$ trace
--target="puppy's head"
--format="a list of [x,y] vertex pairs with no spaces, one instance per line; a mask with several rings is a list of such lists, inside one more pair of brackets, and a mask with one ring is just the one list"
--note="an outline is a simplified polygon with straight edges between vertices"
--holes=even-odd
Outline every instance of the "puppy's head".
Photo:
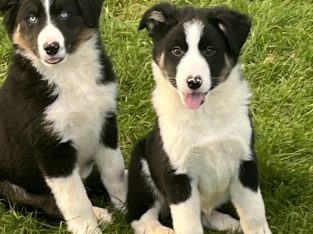
[[4,24],[10,37],[18,52],[32,60],[39,60],[44,64],[48,66],[53,66],[57,64],[65,62],[67,57],[74,53],[81,43],[85,42],[97,33],[99,19],[101,12],[102,0],[11,0],[0,0],[0,10],[4,15]]
[[163,75],[178,92],[184,105],[191,109],[196,109],[205,101],[205,97],[208,92],[227,79],[229,73],[238,60],[241,49],[247,37],[250,30],[250,21],[248,17],[238,12],[224,7],[195,9],[191,7],[183,8],[178,8],[167,3],[163,3],[155,6],[148,10],[143,16],[140,22],[139,30],[146,28],[153,41],[153,58],[155,63]]

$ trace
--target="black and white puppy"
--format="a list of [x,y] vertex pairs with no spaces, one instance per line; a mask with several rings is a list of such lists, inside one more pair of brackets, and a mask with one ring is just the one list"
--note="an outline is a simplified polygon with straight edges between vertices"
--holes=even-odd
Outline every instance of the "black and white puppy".
[[111,221],[111,215],[104,209],[92,206],[84,187],[83,181],[95,167],[100,175],[101,180],[109,194],[112,201],[116,207],[121,207],[126,198],[126,180],[124,174],[124,162],[118,143],[116,113],[116,98],[117,88],[111,62],[102,48],[98,31],[99,21],[103,0],[0,0],[0,11],[4,13],[4,23],[14,47],[14,53],[8,75],[0,91],[0,196],[10,201],[21,203],[40,209],[50,215],[64,218],[67,222],[68,230],[74,233],[102,233],[97,226],[97,220]]
[[[243,79],[240,72],[239,55],[242,47],[250,31],[250,21],[247,16],[230,9],[222,7],[196,9],[191,7],[179,8],[163,2],[151,8],[142,17],[139,29],[147,29],[153,41],[153,73],[156,85],[151,98],[158,118],[154,130],[134,147],[129,169],[128,193],[127,200],[129,220],[136,234],[159,234],[163,233],[190,234],[202,234],[204,226],[220,231],[228,230],[232,231],[241,230],[246,234],[271,234],[266,220],[264,204],[259,186],[256,157],[253,148],[253,130],[249,114],[250,93],[247,82]],[[233,203],[240,218],[240,222],[227,215],[214,210],[228,200]],[[163,226],[159,220],[169,209],[172,220],[173,229]]]

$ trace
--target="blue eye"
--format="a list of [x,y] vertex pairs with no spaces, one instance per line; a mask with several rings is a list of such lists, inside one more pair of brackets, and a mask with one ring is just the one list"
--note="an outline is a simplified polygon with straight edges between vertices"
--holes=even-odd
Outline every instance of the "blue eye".
[[70,13],[64,10],[65,11],[61,11],[59,14],[59,18],[63,19],[64,20],[68,18],[69,18],[70,14]]
[[29,15],[27,18],[27,21],[32,24],[36,24],[38,22],[38,18],[37,17],[33,15]]

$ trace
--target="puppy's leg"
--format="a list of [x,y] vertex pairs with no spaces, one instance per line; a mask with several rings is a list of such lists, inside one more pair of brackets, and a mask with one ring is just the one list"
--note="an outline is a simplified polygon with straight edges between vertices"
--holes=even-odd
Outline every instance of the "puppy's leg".
[[[240,176],[234,180],[231,186],[231,199],[235,207],[240,218],[240,222],[242,230],[246,234],[271,234],[266,218],[265,213],[265,208],[263,200],[257,179],[258,180],[256,162],[252,161],[242,163]],[[252,177],[255,180],[251,180]]]
[[64,217],[66,221],[68,226],[68,230],[76,234],[84,234],[88,233],[92,234],[94,233],[98,234],[102,233],[97,224],[97,220],[91,203],[87,196],[87,194],[78,171],[78,168],[76,168],[71,175],[64,177],[46,177],[46,181],[51,190],[54,195],[56,202]]
[[147,161],[145,159],[145,139],[136,144],[133,149],[131,159],[129,165],[128,185],[127,202],[127,212],[128,210],[127,218],[136,234],[174,234],[174,230],[164,226],[159,222],[159,218],[161,207],[158,194],[159,193],[151,177],[151,175]]
[[54,144],[47,144],[43,138],[43,143],[40,144],[41,147],[34,151],[34,155],[44,176],[46,182],[54,196],[57,205],[68,225],[68,230],[73,233],[82,234],[101,233],[100,229],[97,226],[97,220],[91,204],[79,173],[79,169],[77,165],[77,152],[71,142],[57,142]]
[[224,214],[214,210],[213,210],[208,214],[202,214],[202,223],[204,227],[212,228],[213,229],[219,231],[230,231],[232,232],[241,231],[239,221],[226,214]]
[[116,118],[115,114],[111,114],[106,120],[102,135],[102,141],[97,152],[95,162],[99,170],[101,177],[103,183],[110,196],[111,200],[115,207],[120,209],[124,208],[124,204],[126,199],[127,187],[127,180],[125,172],[124,160],[119,148],[118,143],[117,127]]
[[173,178],[170,179],[172,186],[168,183],[167,194],[171,203],[170,208],[172,216],[175,233],[180,234],[191,234],[189,233],[198,234],[203,234],[203,228],[201,222],[200,196],[197,186],[197,183],[194,179],[190,180],[187,176],[183,174],[173,175]]
[[109,194],[111,200],[115,207],[120,209],[124,207],[126,196],[126,180],[124,162],[122,155],[119,148],[113,149],[100,145],[96,158],[96,164],[100,172],[102,181]]

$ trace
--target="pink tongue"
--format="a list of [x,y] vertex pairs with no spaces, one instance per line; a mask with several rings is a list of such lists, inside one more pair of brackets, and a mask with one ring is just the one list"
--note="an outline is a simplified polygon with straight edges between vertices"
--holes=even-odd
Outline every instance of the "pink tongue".
[[192,93],[188,94],[184,94],[184,96],[183,98],[185,103],[187,107],[191,109],[195,109],[197,108],[203,103],[205,95],[200,93]]

